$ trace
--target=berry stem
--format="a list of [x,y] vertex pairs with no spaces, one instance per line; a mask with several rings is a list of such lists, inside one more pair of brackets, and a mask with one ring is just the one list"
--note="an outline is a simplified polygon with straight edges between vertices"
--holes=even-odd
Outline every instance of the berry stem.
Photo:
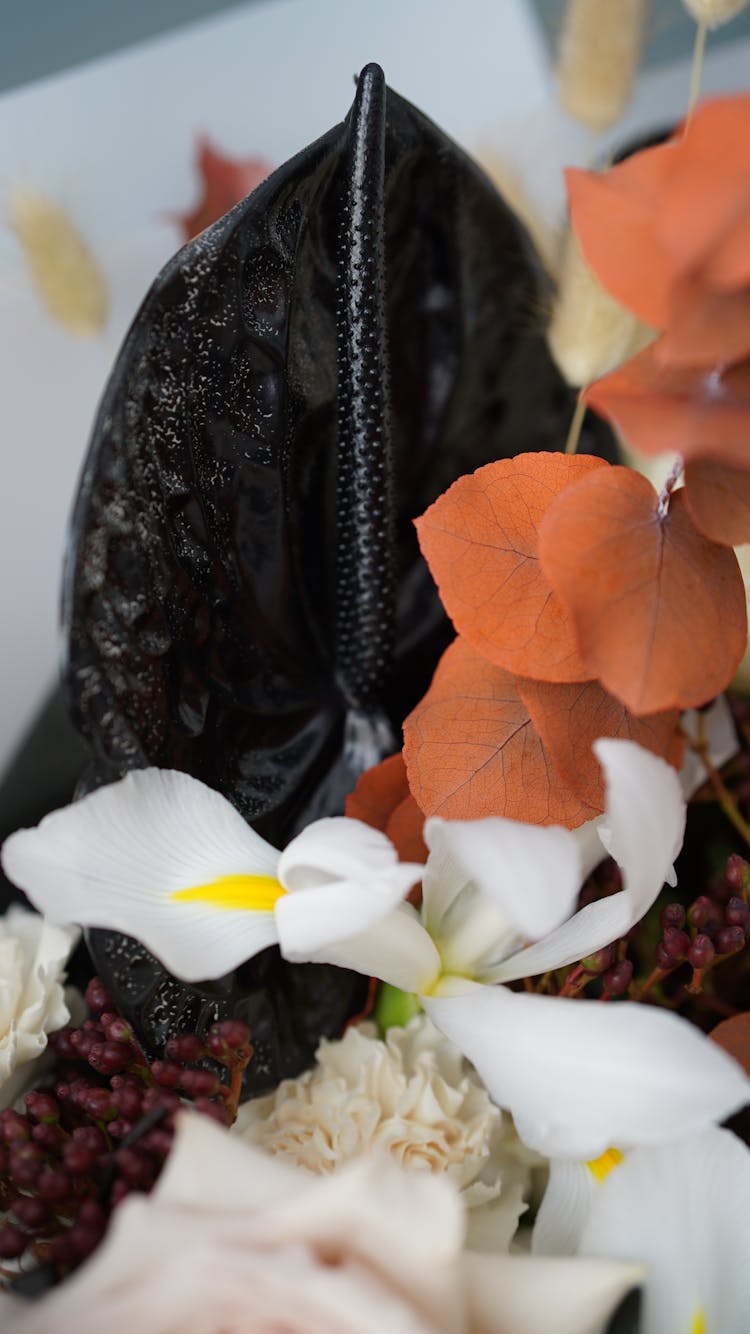
[[698,721],[698,737],[693,737],[683,729],[683,733],[688,745],[701,761],[705,768],[721,809],[748,846],[750,846],[750,825],[743,817],[730,791],[726,786],[711,760],[705,734],[704,716],[700,713]]

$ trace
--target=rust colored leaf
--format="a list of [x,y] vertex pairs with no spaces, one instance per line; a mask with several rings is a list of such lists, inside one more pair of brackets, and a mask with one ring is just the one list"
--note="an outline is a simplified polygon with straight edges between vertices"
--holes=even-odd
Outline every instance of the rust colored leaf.
[[656,217],[666,172],[674,156],[674,143],[643,150],[602,174],[570,167],[565,173],[572,225],[587,261],[607,291],[649,325],[661,329],[667,322],[670,280],[669,255],[657,232]]
[[719,1023],[712,1031],[709,1036],[740,1064],[746,1072],[750,1075],[750,1012],[744,1012]]
[[750,167],[750,97],[745,95],[706,101],[669,142],[637,153],[603,174],[572,170],[567,173],[572,223],[587,260],[607,290],[654,328],[666,331],[661,354],[673,364],[709,366],[750,356],[750,197],[746,188]]
[[687,463],[685,471],[685,500],[696,527],[707,537],[724,545],[733,546],[750,542],[750,471],[705,459],[696,459]]
[[442,600],[459,634],[486,658],[511,672],[551,681],[581,681],[590,675],[579,654],[573,624],[538,565],[538,526],[552,501],[567,485],[606,465],[600,458],[556,453],[528,453],[490,464],[455,482],[416,522],[420,544],[438,586]]
[[680,491],[673,494],[667,515],[660,515],[656,493],[647,479],[625,467],[599,470],[558,496],[540,527],[540,558],[543,569],[576,622],[582,652],[592,675],[638,716],[704,704],[725,689],[744,653],[747,631],[744,585],[733,551],[708,540],[695,527]]
[[604,808],[605,790],[601,770],[592,750],[593,742],[602,737],[630,739],[679,768],[682,760],[683,742],[676,732],[680,715],[677,709],[640,718],[631,713],[596,681],[571,684],[554,684],[517,678],[518,692],[547,751],[561,775],[578,797],[592,807]]
[[387,834],[396,848],[402,861],[425,862],[428,854],[423,837],[424,816],[410,792],[403,755],[399,753],[384,760],[362,774],[354,790],[346,799],[346,816],[358,819]]
[[200,136],[197,145],[197,164],[202,186],[202,195],[194,210],[175,215],[175,220],[180,227],[184,241],[188,241],[226,213],[237,203],[251,193],[273,170],[271,164],[261,157],[253,156],[242,159],[231,159],[221,154],[205,136]]
[[709,457],[739,467],[747,464],[750,433],[750,360],[724,369],[678,368],[663,366],[658,357],[659,341],[647,348],[616,371],[594,382],[583,394],[586,403],[607,418],[634,450],[649,456],[672,450],[686,458]]
[[410,786],[416,801],[425,814],[460,819],[475,819],[493,815],[541,825],[560,824],[574,828],[601,811],[582,802],[565,783],[540,741],[510,673],[481,657],[468,642],[459,637],[445,652],[426,695],[404,724],[405,756]]

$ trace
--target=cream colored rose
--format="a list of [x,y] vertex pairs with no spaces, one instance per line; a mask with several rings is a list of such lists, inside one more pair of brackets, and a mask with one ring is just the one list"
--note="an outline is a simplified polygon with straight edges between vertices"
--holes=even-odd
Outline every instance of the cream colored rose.
[[47,1044],[47,1034],[64,1025],[70,1016],[63,989],[66,962],[79,933],[76,928],[63,928],[51,925],[38,915],[14,906],[0,920],[0,1107],[11,1106],[32,1074],[28,1064],[43,1053]]
[[508,1249],[529,1191],[532,1166],[540,1161],[521,1145],[509,1119],[492,1103],[483,1085],[457,1048],[436,1029],[426,1015],[418,1015],[406,1028],[392,1027],[383,1041],[370,1023],[349,1029],[341,1040],[320,1042],[315,1067],[297,1079],[284,1081],[274,1093],[241,1106],[235,1131],[261,1148],[316,1173],[329,1173],[346,1161],[376,1149],[390,1154],[400,1165],[412,1171],[446,1174],[464,1194],[464,1203],[471,1208],[492,1205],[491,1214],[471,1221],[483,1248]]
[[462,1253],[463,1206],[447,1179],[407,1173],[386,1157],[360,1159],[327,1178],[315,1178],[251,1147],[205,1118],[185,1114],[164,1173],[151,1197],[132,1195],[118,1209],[104,1244],[79,1272],[39,1302],[27,1304],[0,1296],[0,1328],[7,1334],[228,1334],[439,1334],[594,1334],[641,1272],[638,1266],[595,1260],[466,1255]]

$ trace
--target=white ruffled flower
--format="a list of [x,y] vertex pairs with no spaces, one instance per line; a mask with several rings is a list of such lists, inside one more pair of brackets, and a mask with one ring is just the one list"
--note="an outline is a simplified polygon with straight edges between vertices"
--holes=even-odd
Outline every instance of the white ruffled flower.
[[315,1067],[300,1077],[284,1081],[274,1093],[241,1106],[236,1127],[246,1139],[273,1154],[321,1175],[333,1171],[346,1161],[376,1150],[386,1151],[406,1170],[444,1174],[460,1189],[483,1245],[507,1250],[529,1193],[532,1167],[540,1161],[520,1144],[509,1119],[491,1101],[486,1090],[456,1047],[444,1038],[425,1015],[418,1015],[405,1027],[392,1027],[382,1040],[371,1023],[350,1028],[341,1040],[320,1042]]
[[471,1255],[463,1251],[463,1207],[447,1179],[406,1173],[385,1156],[360,1159],[328,1177],[315,1178],[249,1146],[205,1118],[187,1114],[179,1119],[175,1145],[152,1195],[134,1194],[119,1206],[102,1246],[72,1277],[43,1299],[29,1303],[0,1294],[0,1324],[4,1334],[101,1334],[231,1334],[252,1334],[281,1329],[303,1334],[465,1334],[597,1334],[626,1291],[643,1276],[642,1266],[604,1260]]
[[63,990],[66,962],[78,935],[77,930],[53,926],[36,914],[13,905],[0,920],[0,1107],[10,1106],[17,1098],[30,1073],[29,1064],[44,1053],[47,1043],[47,1034],[67,1023],[70,1017]]

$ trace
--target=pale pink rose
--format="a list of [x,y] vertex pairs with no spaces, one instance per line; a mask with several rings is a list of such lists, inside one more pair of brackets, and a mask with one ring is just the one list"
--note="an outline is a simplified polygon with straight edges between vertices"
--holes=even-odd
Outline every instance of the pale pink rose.
[[387,1157],[363,1158],[326,1177],[313,1177],[245,1144],[206,1119],[186,1114],[181,1120],[174,1150],[156,1190],[148,1197],[131,1196],[119,1207],[106,1242],[75,1276],[35,1304],[0,1298],[0,1326],[5,1334],[249,1334],[493,1334],[594,1334],[641,1272],[637,1267],[600,1260],[553,1260],[464,1254],[463,1247],[464,1212],[457,1190],[444,1178],[407,1173]]

